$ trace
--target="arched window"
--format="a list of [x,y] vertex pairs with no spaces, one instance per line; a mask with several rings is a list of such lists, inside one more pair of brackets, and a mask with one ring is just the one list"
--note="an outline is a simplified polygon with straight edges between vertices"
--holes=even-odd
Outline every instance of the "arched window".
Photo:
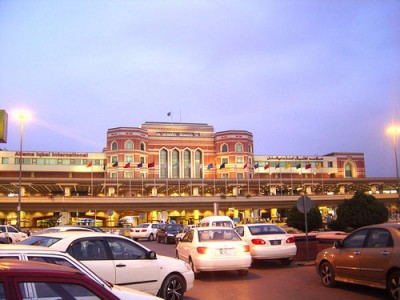
[[111,150],[118,150],[118,146],[117,142],[113,141],[115,142],[112,142],[111,146]]
[[202,178],[203,170],[204,166],[202,166],[202,152],[200,150],[196,150],[195,155],[195,167],[196,165],[195,174],[195,178]]
[[160,173],[160,178],[167,178],[168,176],[168,154],[167,150],[163,149],[160,152],[160,168],[161,166]]
[[248,151],[249,153],[253,153],[252,145],[249,144],[248,147]]
[[172,151],[172,178],[179,178],[179,163],[180,165],[179,156],[179,151],[175,149],[175,150]]
[[142,141],[140,144],[140,149],[141,151],[145,151],[145,145]]
[[183,156],[184,162],[184,178],[191,178],[191,154],[189,150],[185,150],[183,154],[184,154],[184,158]]
[[221,147],[221,152],[228,152],[228,146],[225,144],[224,143]]
[[235,146],[235,151],[238,152],[242,152],[243,151],[243,147],[241,143],[237,143]]
[[125,142],[125,149],[128,150],[132,150],[133,148],[133,142],[129,140]]
[[349,163],[345,163],[344,168],[345,174],[345,178],[353,178],[354,174],[353,166],[352,164],[348,162]]

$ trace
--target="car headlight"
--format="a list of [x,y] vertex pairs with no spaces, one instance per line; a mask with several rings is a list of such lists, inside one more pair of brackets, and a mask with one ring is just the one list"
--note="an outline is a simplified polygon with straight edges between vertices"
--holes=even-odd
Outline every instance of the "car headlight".
[[174,235],[169,233],[166,235],[169,237],[174,237]]

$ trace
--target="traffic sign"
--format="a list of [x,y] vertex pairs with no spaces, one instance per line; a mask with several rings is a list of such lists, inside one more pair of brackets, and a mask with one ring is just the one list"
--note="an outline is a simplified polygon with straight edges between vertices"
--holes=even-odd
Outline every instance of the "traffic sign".
[[304,196],[300,196],[297,201],[297,204],[296,204],[299,211],[303,213],[308,213],[311,209],[313,206],[313,204],[309,196],[303,195]]

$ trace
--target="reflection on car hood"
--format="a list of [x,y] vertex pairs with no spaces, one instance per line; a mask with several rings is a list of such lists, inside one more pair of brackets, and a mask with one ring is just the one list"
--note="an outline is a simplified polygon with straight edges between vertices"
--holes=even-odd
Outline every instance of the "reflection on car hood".
[[138,300],[148,300],[161,299],[161,298],[151,295],[147,293],[130,288],[125,287],[117,285],[113,285],[112,290],[114,294],[122,300],[129,300],[133,299]]

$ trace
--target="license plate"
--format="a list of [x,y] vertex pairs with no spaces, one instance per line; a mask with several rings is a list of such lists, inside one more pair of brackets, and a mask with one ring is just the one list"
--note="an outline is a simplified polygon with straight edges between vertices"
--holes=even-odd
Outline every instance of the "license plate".
[[223,255],[227,256],[231,256],[235,254],[235,253],[234,249],[230,248],[222,248],[220,249],[216,249],[216,254],[219,256]]
[[271,240],[270,243],[272,245],[280,245],[281,244],[281,240]]

